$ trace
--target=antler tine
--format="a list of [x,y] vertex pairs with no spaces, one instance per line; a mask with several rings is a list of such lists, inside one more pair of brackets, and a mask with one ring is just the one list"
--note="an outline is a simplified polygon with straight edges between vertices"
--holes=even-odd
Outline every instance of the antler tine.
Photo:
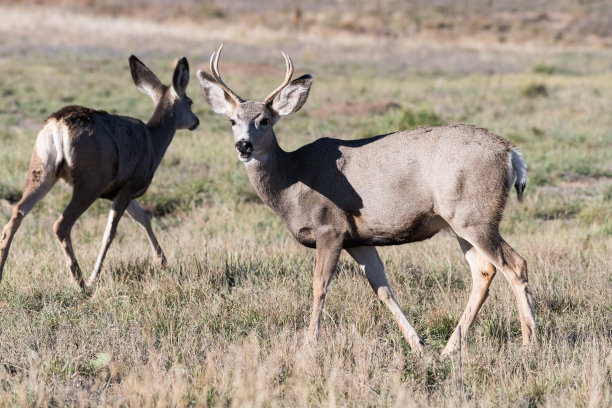
[[222,87],[227,94],[233,99],[236,104],[239,104],[243,102],[243,99],[241,98],[235,93],[230,89],[228,85],[224,83],[219,73],[218,67],[218,63],[221,52],[224,44],[222,43],[217,51],[211,55],[210,64],[210,68],[213,75],[218,84]]
[[270,103],[276,95],[284,89],[289,83],[292,77],[294,71],[292,62],[290,58],[282,50],[281,52],[285,59],[286,65],[286,75],[283,83],[264,99],[264,104]]

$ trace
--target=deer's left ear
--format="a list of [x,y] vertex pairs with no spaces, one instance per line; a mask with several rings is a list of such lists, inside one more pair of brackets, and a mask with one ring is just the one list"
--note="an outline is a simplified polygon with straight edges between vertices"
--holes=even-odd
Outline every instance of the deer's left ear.
[[303,106],[307,99],[313,82],[313,76],[306,74],[292,81],[275,97],[269,107],[279,116],[285,116],[296,112]]
[[132,77],[135,84],[140,91],[148,95],[156,104],[158,100],[163,86],[161,82],[153,72],[135,56],[131,55],[129,59],[129,63]]
[[176,92],[181,96],[185,95],[186,88],[189,82],[189,65],[185,57],[181,57],[177,63],[174,71],[173,78],[173,86]]

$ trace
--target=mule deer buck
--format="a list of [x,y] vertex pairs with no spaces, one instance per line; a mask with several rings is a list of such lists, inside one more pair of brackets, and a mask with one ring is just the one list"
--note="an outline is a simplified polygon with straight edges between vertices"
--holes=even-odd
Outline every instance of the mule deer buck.
[[280,118],[298,111],[306,101],[313,81],[312,75],[304,75],[292,81],[293,64],[285,54],[286,76],[281,85],[261,101],[244,101],[223,82],[218,67],[222,46],[212,55],[210,63],[211,75],[201,70],[197,72],[204,98],[214,112],[229,116],[239,160],[244,162],[248,178],[261,199],[279,215],[296,239],[303,245],[316,249],[313,290],[314,298],[308,333],[309,341],[317,338],[324,303],[342,248],[360,265],[376,295],[391,311],[413,351],[422,353],[424,343],[402,312],[392,293],[383,265],[375,247],[425,240],[443,229],[452,228],[471,269],[473,284],[467,306],[442,354],[456,351],[459,329],[464,337],[487,296],[490,283],[497,270],[501,270],[513,289],[517,300],[524,344],[535,342],[535,323],[532,310],[533,298],[528,283],[526,262],[500,237],[499,226],[510,189],[514,184],[520,201],[526,182],[526,166],[518,150],[511,142],[484,129],[463,125],[421,128],[358,140],[319,139],[292,152],[283,151],[277,141],[273,128]]
[[[145,193],[177,129],[195,129],[199,124],[199,120],[191,110],[192,101],[185,93],[189,80],[189,67],[186,58],[182,57],[176,64],[171,86],[163,85],[153,72],[136,57],[132,55],[129,59],[132,78],[138,89],[152,98],[155,105],[153,116],[146,124],[137,119],[78,106],[67,106],[47,118],[37,136],[21,200],[14,206],[10,220],[4,228],[0,242],[0,280],[12,239],[23,219],[48,192],[58,179],[62,179],[73,187],[72,196],[65,210],[54,225],[54,230],[76,284],[82,288],[91,287],[98,274],[121,217],[126,210],[145,230],[158,262],[164,266],[166,259],[152,229],[149,215],[142,209],[135,199]],[[71,230],[76,221],[98,197],[112,200],[111,209],[103,239],[102,248],[86,285],[72,247]]]

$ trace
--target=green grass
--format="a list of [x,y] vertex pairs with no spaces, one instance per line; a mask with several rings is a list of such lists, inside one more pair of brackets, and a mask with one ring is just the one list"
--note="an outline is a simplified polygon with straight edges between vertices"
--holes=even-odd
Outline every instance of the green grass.
[[423,127],[440,126],[445,124],[441,118],[434,112],[430,110],[424,109],[414,112],[409,109],[405,109],[399,121],[397,128],[400,130],[412,129],[419,126]]
[[[539,345],[532,351],[522,349],[515,298],[500,273],[493,283],[490,295],[463,348],[463,388],[458,388],[458,360],[438,357],[463,310],[471,283],[468,269],[455,238],[445,232],[425,242],[380,249],[395,294],[406,315],[429,345],[423,359],[413,355],[388,310],[378,301],[358,267],[344,254],[327,299],[319,344],[313,348],[302,345],[311,307],[314,252],[297,245],[275,214],[254,195],[242,166],[237,160],[227,119],[213,114],[203,102],[194,76],[188,90],[202,124],[196,132],[179,131],[142,203],[155,215],[154,227],[170,262],[166,269],[155,266],[143,231],[127,217],[122,220],[94,293],[87,298],[74,290],[51,227],[70,197],[69,188],[58,184],[24,221],[15,238],[0,287],[0,406],[493,406],[609,406],[612,387],[612,278],[610,260],[612,249],[611,177],[612,79],[611,75],[567,75],[551,69],[511,74],[446,75],[441,86],[437,76],[422,76],[415,72],[382,75],[356,64],[332,65],[321,62],[310,98],[302,111],[275,126],[281,146],[290,150],[323,136],[362,137],[409,127],[465,122],[491,129],[516,143],[527,161],[529,180],[523,205],[510,199],[501,233],[528,261],[530,282],[535,292]],[[0,138],[0,198],[13,203],[21,193],[35,135],[45,117],[64,105],[74,103],[147,119],[152,103],[132,85],[126,58],[72,54],[32,54],[0,56]],[[83,269],[90,270],[96,258],[110,205],[100,200],[78,221],[73,232],[74,247]],[[402,108],[364,115],[336,115],[327,120],[312,118],[309,113],[331,101],[365,103],[393,99]],[[232,80],[247,95],[263,95],[279,81],[276,76],[234,73]],[[167,57],[142,58],[167,84],[171,73]],[[546,95],[525,93],[531,84],[544,87]],[[10,204],[2,204],[0,221],[9,220]]]
[[537,64],[532,67],[532,72],[546,75],[550,75],[554,74],[557,70],[556,66],[552,65],[542,64]]
[[521,92],[523,96],[528,97],[526,98],[547,97],[548,95],[548,90],[546,86],[542,84],[533,83],[524,87]]

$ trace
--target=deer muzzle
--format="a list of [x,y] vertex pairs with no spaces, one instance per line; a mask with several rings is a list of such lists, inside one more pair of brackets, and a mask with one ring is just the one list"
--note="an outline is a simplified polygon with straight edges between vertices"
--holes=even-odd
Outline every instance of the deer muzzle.
[[195,116],[195,121],[194,121],[192,126],[190,127],[189,128],[190,131],[192,131],[194,130],[199,126],[200,122],[198,118],[196,117]]
[[239,156],[240,160],[244,161],[248,161],[251,157],[254,149],[253,145],[250,141],[244,140],[239,140],[235,145],[236,150],[239,152]]

